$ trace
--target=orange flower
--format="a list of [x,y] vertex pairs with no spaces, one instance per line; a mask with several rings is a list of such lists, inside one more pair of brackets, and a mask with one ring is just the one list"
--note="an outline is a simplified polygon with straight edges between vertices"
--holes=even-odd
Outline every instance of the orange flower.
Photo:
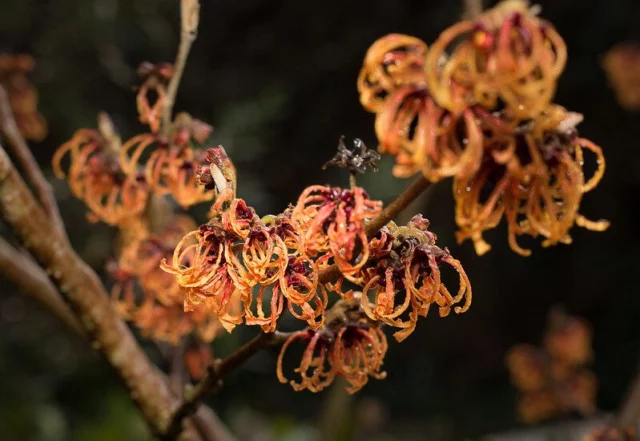
[[197,334],[203,341],[211,341],[223,326],[216,316],[203,307],[197,308],[190,312],[185,312],[183,306],[183,293],[173,277],[160,269],[160,261],[173,253],[173,249],[180,238],[194,226],[194,221],[185,216],[177,216],[170,221],[163,232],[133,239],[124,246],[117,261],[109,265],[109,270],[116,281],[111,293],[115,307],[124,318],[131,321],[145,334],[155,339],[177,344],[181,337],[193,333]]
[[[358,308],[347,309],[347,315],[339,315],[339,320],[331,320],[320,330],[305,330],[292,334],[282,347],[278,360],[277,371],[278,378],[281,383],[289,382],[296,391],[307,389],[312,392],[317,392],[330,385],[336,375],[345,378],[349,384],[346,391],[354,393],[361,389],[368,381],[369,377],[380,379],[386,378],[386,373],[380,371],[387,351],[387,343],[386,336],[376,324],[368,321]],[[300,366],[294,370],[301,376],[300,382],[288,381],[283,372],[283,360],[289,346],[296,341],[302,341],[307,343]],[[344,300],[335,307],[342,309],[345,302]]]
[[[575,224],[591,230],[602,231],[608,227],[608,221],[593,222],[578,214],[579,205],[583,194],[594,188],[603,176],[605,164],[601,149],[591,141],[578,137],[574,125],[581,120],[581,115],[571,113],[556,105],[549,108],[539,120],[519,125],[505,114],[499,116],[481,111],[483,128],[488,133],[482,165],[478,173],[467,179],[455,178],[454,183],[454,197],[456,201],[456,222],[461,230],[456,234],[459,242],[469,238],[473,240],[477,253],[482,255],[491,249],[481,236],[483,232],[496,226],[504,215],[507,220],[510,246],[516,252],[527,257],[531,252],[520,247],[516,239],[518,235],[544,236],[543,246],[572,242],[568,231]],[[585,179],[582,168],[585,148],[595,154],[598,167],[593,177]]]
[[628,42],[619,44],[610,49],[604,56],[602,61],[602,65],[607,75],[609,82],[615,93],[616,98],[620,105],[628,110],[640,110],[640,44]]
[[185,235],[176,246],[170,264],[164,258],[161,262],[161,268],[175,277],[178,284],[184,291],[184,307],[186,311],[192,311],[203,305],[217,315],[227,330],[231,331],[236,325],[242,322],[242,313],[236,314],[231,313],[232,298],[238,297],[243,301],[249,294],[244,287],[235,285],[232,275],[232,265],[229,261],[229,256],[233,251],[233,247],[238,239],[235,233],[227,233],[218,223],[210,222]]
[[142,62],[137,69],[137,74],[143,82],[138,91],[136,99],[140,122],[149,125],[151,132],[155,134],[159,130],[167,92],[166,87],[173,73],[173,66],[169,63],[162,63],[155,65],[148,62]]
[[431,47],[426,59],[425,67],[429,89],[439,105],[456,113],[476,103],[489,110],[496,109],[501,101],[520,119],[535,118],[543,112],[550,103],[555,92],[557,79],[563,71],[567,58],[566,45],[551,24],[536,17],[536,9],[530,9],[526,0],[506,0],[475,19],[458,23],[443,32]]
[[550,356],[566,365],[573,366],[579,366],[584,365],[591,361],[593,354],[591,345],[592,337],[592,333],[587,322],[579,318],[570,316],[559,310],[553,310],[550,314],[549,325],[544,338],[544,343],[545,349]]
[[427,89],[424,61],[428,47],[419,39],[405,35],[391,34],[376,41],[368,51],[358,81],[361,102],[366,109],[377,114],[375,124],[376,134],[380,142],[380,151],[395,156],[396,164],[392,172],[399,177],[407,177],[421,171],[426,178],[434,182],[449,176],[468,176],[477,170],[482,153],[482,134],[475,122],[475,117],[471,109],[460,109],[453,113],[440,107],[432,98],[433,92]]
[[[386,241],[393,241],[389,251],[370,263],[359,275],[364,284],[363,297],[369,300],[362,302],[363,310],[371,320],[379,320],[388,325],[400,328],[394,335],[397,341],[402,341],[414,331],[419,316],[426,316],[431,305],[435,303],[439,308],[440,316],[448,315],[452,306],[464,300],[464,305],[454,307],[456,313],[464,313],[471,305],[472,293],[470,283],[459,261],[453,258],[447,250],[443,250],[435,245],[436,236],[428,230],[428,222],[418,214],[406,227],[398,227],[392,222],[380,232],[374,240],[381,244],[384,237]],[[457,295],[453,296],[441,281],[440,274],[441,263],[447,263],[459,273],[460,286]]]
[[390,34],[377,40],[368,50],[358,78],[358,88],[361,104],[370,112],[377,113],[381,111],[387,101],[388,96],[395,91],[405,86],[414,87],[418,85],[426,86],[426,78],[424,70],[424,62],[427,52],[427,45],[419,39],[411,36],[400,34]]
[[578,412],[584,415],[592,414],[596,410],[595,403],[597,388],[597,381],[594,375],[583,367],[591,358],[591,335],[585,322],[577,318],[565,315],[560,310],[551,310],[547,332],[545,334],[545,347],[541,349],[525,344],[517,345],[509,350],[506,359],[507,366],[514,386],[519,390],[518,403],[519,414],[525,423],[532,424],[559,415]]
[[544,388],[547,378],[546,379],[547,360],[544,354],[538,349],[530,345],[524,344],[520,344],[511,348],[507,354],[506,361],[508,369],[511,375],[511,379],[516,388],[522,391],[534,391]]
[[[172,135],[168,138],[161,135],[151,134],[143,134],[133,137],[123,145],[120,154],[120,162],[128,176],[136,175],[140,169],[144,170],[145,179],[151,190],[158,195],[165,195],[169,194],[184,208],[206,201],[212,200],[215,196],[215,192],[209,190],[203,186],[199,185],[198,172],[207,161],[210,155],[206,150],[195,149],[195,144],[204,142],[211,131],[211,127],[184,114],[179,114],[174,122]],[[142,164],[142,157],[148,149],[152,150],[147,160]]]
[[[56,152],[53,158],[53,170],[58,178],[67,177],[72,193],[78,198],[84,201],[91,212],[88,216],[91,221],[99,220],[111,225],[122,225],[139,216],[145,208],[148,198],[148,188],[143,178],[137,175],[128,176],[124,173],[104,136],[96,130],[80,129],[74,135],[71,140],[61,146]],[[70,157],[70,165],[67,173],[62,171],[61,162],[63,158],[68,153]]]
[[350,190],[320,186],[311,186],[304,190],[292,212],[291,217],[293,223],[298,231],[303,232],[302,236],[305,252],[312,257],[329,251],[342,273],[347,277],[353,276],[366,262],[369,254],[369,246],[365,230],[365,223],[382,211],[382,203],[378,201],[372,201],[361,187],[355,187]]
[[7,91],[10,106],[19,129],[26,140],[41,141],[46,137],[48,129],[46,120],[38,110],[38,91],[26,76],[34,70],[35,60],[28,54],[0,54],[0,82]]
[[[237,284],[259,285],[254,314],[253,309],[253,300],[251,296],[245,305],[246,325],[260,325],[265,332],[274,332],[286,301],[290,313],[299,320],[306,321],[309,327],[316,330],[322,325],[324,312],[328,301],[326,292],[318,285],[318,264],[302,252],[299,237],[291,225],[287,214],[267,219],[268,227],[256,227],[246,239],[242,254],[243,265],[248,270],[243,273],[236,271]],[[264,307],[264,299],[267,294],[272,295],[267,313]],[[237,259],[235,268],[242,268]]]

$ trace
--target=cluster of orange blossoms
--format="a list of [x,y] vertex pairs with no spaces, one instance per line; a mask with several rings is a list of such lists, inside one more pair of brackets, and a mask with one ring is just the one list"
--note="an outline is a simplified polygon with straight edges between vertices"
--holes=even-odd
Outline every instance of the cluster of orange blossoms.
[[[280,214],[259,217],[245,201],[236,197],[236,172],[223,147],[204,148],[212,127],[181,113],[167,126],[163,117],[172,66],[144,64],[137,70],[144,84],[138,90],[137,104],[141,122],[148,125],[150,130],[123,143],[106,115],[100,115],[98,130],[81,129],[54,154],[53,162],[56,175],[67,177],[73,194],[88,205],[90,221],[102,221],[120,228],[122,245],[117,258],[107,268],[116,282],[111,293],[116,308],[124,318],[133,322],[147,337],[176,344],[188,334],[200,342],[210,342],[222,328],[230,332],[239,324],[259,326],[264,333],[275,332],[284,310],[305,324],[305,329],[292,334],[281,355],[295,341],[307,341],[308,346],[298,371],[304,380],[291,384],[297,389],[321,390],[337,375],[347,378],[351,393],[362,387],[370,377],[383,378],[381,368],[388,343],[380,326],[385,324],[399,329],[394,335],[399,342],[414,331],[418,318],[426,316],[431,304],[436,304],[443,317],[453,308],[459,313],[467,310],[472,299],[469,281],[459,262],[435,244],[435,235],[428,231],[428,222],[419,215],[402,228],[392,222],[372,237],[365,226],[383,211],[382,202],[373,200],[360,186],[347,189],[315,185],[304,190],[295,204]],[[183,208],[215,199],[207,222],[199,227],[188,217],[175,215],[159,220],[153,209],[153,201],[169,195]],[[356,139],[354,151],[348,150],[341,139],[338,154],[328,164],[344,166],[354,173],[373,167],[379,156]],[[447,264],[459,272],[460,288],[453,296],[441,281],[440,265]],[[337,267],[339,277],[323,281],[322,273]],[[281,357],[277,376],[285,381]],[[209,356],[194,352],[189,354],[199,360]],[[349,314],[337,314],[347,304]],[[62,171],[67,157],[70,166]]]
[[[432,182],[452,176],[459,242],[471,238],[479,255],[489,252],[490,246],[483,238],[483,232],[495,227],[504,216],[507,222],[511,249],[523,256],[531,253],[517,244],[517,235],[543,236],[543,246],[572,242],[568,232],[574,224],[596,231],[605,230],[609,223],[605,221],[593,222],[577,213],[582,195],[595,187],[603,176],[605,164],[600,147],[578,135],[575,127],[583,117],[552,103],[557,81],[565,66],[567,55],[565,43],[550,23],[539,18],[525,0],[506,0],[474,19],[458,23],[443,32],[430,48],[418,38],[393,33],[375,42],[367,52],[358,80],[361,104],[376,115],[375,128],[381,151],[395,157],[394,175],[405,178],[420,172]],[[593,177],[586,179],[583,172],[584,149],[594,153],[598,167]]]
[[587,324],[582,320],[567,315],[555,309],[550,315],[549,325],[544,338],[544,347],[540,349],[526,344],[517,345],[510,350],[507,356],[507,364],[513,383],[520,392],[518,410],[523,421],[530,424],[571,412],[578,412],[586,415],[594,412],[597,387],[595,376],[584,367],[592,360],[591,332]]
[[[204,163],[205,155],[202,145],[212,132],[212,127],[183,113],[177,115],[167,131],[159,132],[165,96],[166,81],[161,83],[159,71],[170,78],[171,68],[164,64],[156,68],[145,65],[145,69],[138,69],[145,83],[138,90],[137,102],[141,121],[149,125],[150,132],[138,135],[123,143],[106,117],[102,115],[99,124],[99,130],[81,129],[57,151],[53,159],[54,171],[59,178],[67,176],[73,195],[84,201],[90,210],[90,219],[116,226],[123,227],[140,218],[152,195],[159,196],[171,195],[178,204],[185,208],[214,198],[216,192],[209,192],[196,184],[196,171]],[[70,164],[66,174],[62,168],[62,161],[66,156],[70,156]],[[152,103],[148,102],[151,95],[157,99]]]
[[[201,341],[210,342],[222,327],[216,315],[204,308],[195,308],[188,315],[183,311],[184,295],[173,277],[160,269],[160,262],[173,254],[173,250],[182,236],[195,227],[196,223],[186,216],[153,212],[162,197],[169,195],[184,208],[215,198],[215,191],[209,191],[196,184],[198,168],[205,163],[206,151],[202,147],[213,130],[210,126],[181,112],[165,130],[160,130],[166,95],[166,87],[172,73],[172,65],[164,64],[154,66],[143,62],[138,72],[144,83],[138,90],[137,101],[141,121],[150,127],[149,133],[138,135],[123,144],[107,115],[101,114],[98,120],[98,129],[80,129],[55,154],[53,160],[54,173],[61,178],[66,176],[73,194],[84,202],[89,209],[88,217],[92,222],[101,221],[119,228],[122,243],[118,258],[107,268],[116,282],[112,291],[115,306],[121,315],[132,322],[151,338],[177,344],[181,337],[194,333]],[[68,158],[69,166],[63,171],[63,163]]]
[[608,51],[603,58],[602,65],[608,77],[609,82],[615,93],[617,100],[621,106],[629,110],[640,110],[640,44],[636,43],[623,43],[615,46]]
[[38,92],[34,85],[29,81],[27,75],[33,71],[35,64],[34,58],[26,54],[0,54],[0,83],[6,89],[10,106],[13,113],[19,130],[26,140],[40,141],[46,137],[48,130],[47,122],[44,117],[38,110]]
[[613,425],[607,426],[598,428],[584,438],[584,441],[637,441],[638,439],[636,429],[631,427],[623,428]]
[[[303,340],[308,344],[300,367],[295,370],[302,376],[302,382],[291,382],[295,389],[320,390],[331,382],[336,375],[344,377],[350,382],[349,391],[354,392],[365,384],[369,376],[379,378],[383,375],[380,371],[387,344],[380,327],[383,323],[400,329],[394,335],[399,342],[412,333],[420,316],[426,316],[431,304],[437,304],[443,317],[453,306],[458,313],[466,311],[471,303],[471,288],[467,277],[459,262],[435,245],[435,235],[428,231],[428,222],[419,215],[402,228],[390,223],[371,238],[367,236],[365,224],[381,212],[383,203],[371,200],[361,187],[345,189],[313,185],[303,191],[296,204],[280,214],[261,217],[243,200],[235,197],[235,188],[230,181],[223,182],[219,165],[225,152],[217,148],[208,150],[209,165],[199,170],[198,177],[203,186],[223,184],[224,188],[211,209],[209,222],[185,235],[176,248],[171,259],[163,260],[161,267],[175,277],[184,294],[185,310],[192,310],[204,307],[215,314],[228,332],[240,324],[260,326],[263,332],[274,332],[285,309],[295,318],[304,322],[307,328],[292,335],[283,348],[278,369],[279,380],[286,382],[282,369],[282,356],[292,342]],[[440,266],[446,263],[459,272],[460,287],[454,297],[441,281]],[[323,281],[322,273],[335,264],[341,274],[335,281]],[[353,312],[339,315],[345,304]],[[329,301],[338,301],[329,309]]]
[[[211,341],[222,327],[230,333],[237,325],[259,326],[264,333],[275,333],[286,310],[305,327],[290,334],[279,355],[277,377],[297,390],[321,391],[337,376],[346,378],[349,392],[356,392],[371,378],[383,378],[382,364],[388,347],[382,325],[394,327],[397,342],[406,339],[434,304],[441,316],[465,312],[471,304],[471,285],[459,261],[439,247],[426,219],[417,214],[403,227],[391,222],[376,232],[366,228],[383,214],[383,205],[355,184],[355,174],[373,168],[379,156],[357,139],[350,151],[341,139],[337,154],[328,164],[349,168],[353,178],[349,189],[317,185],[306,188],[294,204],[280,214],[261,217],[243,200],[236,197],[236,170],[222,147],[206,148],[212,127],[183,113],[170,122],[172,65],[142,63],[137,72],[142,81],[137,97],[139,118],[150,130],[122,143],[107,117],[101,116],[98,130],[80,129],[54,156],[54,171],[68,178],[73,194],[88,205],[91,218],[120,228],[123,246],[109,270],[116,280],[112,295],[118,311],[152,338],[176,343],[186,335],[194,335],[196,350],[189,353],[194,360],[210,359],[197,344]],[[605,170],[601,148],[578,135],[575,127],[583,117],[552,103],[558,77],[564,69],[567,54],[563,39],[522,0],[507,0],[477,18],[457,24],[445,31],[431,47],[414,37],[394,34],[380,39],[369,49],[357,83],[363,107],[376,114],[375,128],[381,151],[395,157],[394,175],[404,178],[420,172],[431,182],[453,176],[459,241],[471,238],[479,255],[490,250],[482,235],[506,217],[511,249],[524,256],[531,253],[516,242],[519,235],[543,236],[542,246],[572,242],[568,231],[575,224],[600,232],[608,227],[607,221],[591,222],[577,212],[583,194],[596,187]],[[562,318],[547,335],[544,352],[528,346],[515,347],[508,359],[514,381],[522,392],[521,409],[524,420],[535,421],[569,409],[592,411],[596,380],[581,367],[591,358],[588,329],[578,320]],[[153,215],[154,202],[169,195],[183,208],[213,200],[208,222],[198,227],[189,217]],[[306,345],[297,373],[300,380],[287,380],[284,357],[295,342]],[[452,292],[443,284],[441,272],[447,266],[458,273],[459,289]],[[585,178],[583,168],[585,149],[595,154],[598,166],[593,177]],[[68,157],[70,164],[65,173],[61,162]]]
[[184,314],[183,300],[184,296],[173,277],[160,269],[159,262],[163,259],[172,255],[175,245],[183,235],[196,226],[193,220],[186,216],[174,216],[159,234],[150,233],[140,236],[135,236],[124,244],[117,260],[112,262],[108,266],[109,273],[116,281],[111,293],[115,306],[122,317],[133,322],[143,333],[155,339],[177,344],[181,337],[194,333],[204,342],[211,342],[221,329],[221,325],[215,316],[203,308],[195,308],[191,314]]

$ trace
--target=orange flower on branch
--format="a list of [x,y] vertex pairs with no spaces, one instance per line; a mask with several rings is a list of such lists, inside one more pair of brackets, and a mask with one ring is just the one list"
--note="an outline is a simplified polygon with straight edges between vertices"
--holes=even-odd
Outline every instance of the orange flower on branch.
[[367,261],[369,253],[369,246],[364,226],[366,222],[382,211],[382,202],[370,200],[366,192],[360,186],[349,190],[334,187],[312,186],[304,190],[300,196],[291,214],[292,222],[297,230],[301,232],[305,252],[312,257],[329,252],[342,273],[348,277],[354,275]]
[[[247,325],[260,325],[265,332],[274,332],[286,301],[290,313],[296,318],[307,322],[308,326],[313,329],[318,329],[323,323],[325,309],[328,301],[326,292],[318,284],[318,263],[307,256],[304,250],[300,236],[291,223],[290,210],[278,216],[268,216],[263,219],[266,228],[255,228],[245,242],[242,257],[244,264],[249,270],[249,274],[243,280],[253,280],[260,285],[255,300],[255,313],[252,297],[245,306]],[[244,252],[249,246],[257,247],[258,251]],[[268,309],[265,310],[265,298],[271,296]],[[243,283],[241,277],[237,283]]]
[[635,427],[620,427],[613,424],[603,427],[599,427],[584,438],[584,441],[637,441],[638,439],[636,429]]
[[204,341],[210,342],[222,327],[216,315],[201,307],[189,312],[184,312],[183,301],[184,295],[173,276],[161,270],[159,266],[161,260],[172,255],[175,245],[184,234],[195,226],[193,220],[185,216],[175,216],[162,233],[134,239],[125,244],[117,261],[110,265],[109,270],[116,281],[111,294],[117,310],[124,318],[131,321],[146,335],[157,340],[167,341],[172,344],[177,344],[180,338],[194,332]]
[[[516,236],[525,234],[544,237],[543,246],[572,242],[568,231],[575,224],[591,230],[602,231],[608,227],[608,221],[593,222],[578,213],[579,205],[583,194],[595,188],[604,173],[605,164],[601,149],[591,141],[578,137],[575,124],[581,120],[581,115],[570,113],[558,106],[553,106],[545,114],[545,119],[517,126],[508,119],[485,113],[482,122],[487,131],[493,132],[486,145],[483,164],[479,172],[471,179],[454,179],[454,197],[456,201],[456,221],[461,230],[457,234],[459,242],[471,237],[479,255],[486,253],[491,247],[482,239],[482,233],[498,224],[503,215],[507,219],[510,247],[518,253],[527,256],[531,252],[518,246]],[[585,179],[583,169],[585,149],[595,153],[597,168],[592,178]]]
[[[256,313],[252,312],[252,297],[245,307],[247,325],[260,325],[264,332],[275,332],[277,325],[277,321],[284,308],[284,304],[288,304],[288,309],[295,318],[306,322],[311,329],[318,329],[324,322],[324,313],[328,300],[326,292],[318,284],[318,270],[314,261],[303,256],[289,255],[284,270],[279,275],[277,280],[270,285],[262,282],[256,297]],[[268,316],[265,311],[264,302],[267,293],[271,296]]]
[[[358,306],[359,297],[349,300],[340,300],[327,315],[332,316],[320,330],[305,330],[294,333],[284,344],[278,358],[277,375],[281,383],[288,383],[297,391],[306,389],[312,392],[320,391],[332,383],[336,375],[345,378],[349,384],[346,390],[350,393],[355,393],[367,383],[370,377],[378,379],[386,378],[386,373],[380,371],[387,351],[387,343],[386,336],[375,322],[369,321]],[[307,343],[300,366],[294,370],[300,377],[300,381],[288,380],[283,371],[284,357],[290,345],[298,340]],[[332,315],[333,310],[339,310],[340,314]]]
[[531,424],[563,414],[576,411],[586,415],[595,412],[595,400],[597,389],[597,381],[594,375],[584,367],[592,358],[591,341],[591,333],[587,325],[583,320],[569,316],[558,310],[553,310],[550,314],[549,325],[544,337],[545,345],[543,349],[524,344],[517,345],[509,350],[506,359],[507,366],[513,383],[519,391],[518,404],[519,413],[524,422]]
[[[53,156],[53,170],[58,178],[66,177],[73,194],[84,202],[91,211],[88,217],[91,221],[102,221],[110,225],[119,225],[124,224],[140,216],[146,205],[149,195],[149,191],[143,177],[139,175],[127,176],[118,162],[117,155],[113,152],[108,138],[103,132],[87,129],[79,129],[70,140],[61,146]],[[67,154],[70,159],[70,165],[66,174],[62,169],[62,160]]]
[[459,112],[468,107],[477,104],[489,110],[495,110],[502,101],[520,119],[537,118],[551,102],[555,93],[557,79],[564,69],[567,58],[566,45],[550,23],[538,18],[536,8],[529,8],[527,0],[508,0],[500,3],[477,18],[460,22],[445,30],[431,47],[426,59],[426,70],[429,89],[439,105],[453,112]]
[[212,342],[223,329],[223,325],[215,314],[203,307],[186,312],[181,305],[165,306],[154,302],[152,297],[147,297],[134,316],[133,322],[141,331],[143,335],[153,339],[167,342],[173,345],[177,345],[182,337],[192,334],[196,335],[199,339],[205,342]]
[[389,95],[405,86],[426,85],[426,78],[424,70],[424,62],[427,52],[427,45],[419,39],[411,36],[400,34],[390,34],[377,40],[368,50],[361,70],[359,74],[357,83],[361,103],[366,110],[375,113],[379,113],[387,101]]
[[235,285],[232,275],[233,267],[229,260],[229,256],[239,238],[233,233],[226,232],[217,222],[210,222],[187,234],[182,238],[176,247],[170,260],[162,259],[161,268],[175,277],[178,284],[184,291],[184,307],[186,311],[191,311],[203,306],[217,315],[228,331],[232,330],[236,325],[242,322],[242,313],[236,314],[231,314],[232,298],[238,297],[244,302],[249,293],[244,287]]
[[[428,230],[429,222],[419,215],[411,220],[406,227],[398,227],[392,222],[379,233],[374,239],[379,256],[371,260],[359,276],[364,284],[362,306],[369,319],[376,320],[401,329],[394,334],[397,341],[402,341],[414,331],[419,316],[426,316],[431,305],[436,304],[439,308],[440,316],[447,316],[454,305],[464,301],[463,305],[454,307],[455,313],[462,313],[468,310],[472,297],[470,282],[460,263],[449,254],[448,250],[443,250],[435,245],[436,236]],[[459,273],[460,286],[457,293],[454,297],[441,280],[441,266],[445,262]]]
[[41,141],[46,137],[48,129],[46,120],[38,110],[38,92],[34,85],[28,80],[27,75],[33,71],[36,62],[29,54],[0,54],[0,83],[6,88],[9,98],[9,103],[19,129],[26,140]]
[[138,89],[136,101],[140,122],[149,126],[152,133],[155,133],[159,131],[167,91],[166,87],[173,74],[173,65],[169,63],[162,63],[155,65],[148,62],[143,62],[138,66],[137,71],[138,77],[142,80],[142,84]]
[[[152,191],[160,196],[170,194],[183,208],[214,199],[215,193],[200,185],[198,175],[200,169],[209,161],[210,153],[195,146],[207,140],[212,128],[203,122],[193,119],[187,114],[181,113],[176,118],[173,125],[173,133],[168,137],[157,134],[143,134],[133,137],[123,145],[120,154],[120,161],[125,171],[129,176],[137,174],[142,168],[147,183]],[[148,158],[143,164],[142,158],[148,150],[152,150]]]
[[471,109],[460,109],[453,113],[440,107],[433,99],[433,92],[427,88],[424,60],[428,51],[426,44],[414,37],[396,34],[391,34],[376,41],[368,51],[358,81],[361,102],[366,109],[376,113],[375,130],[380,143],[380,151],[394,156],[396,161],[393,173],[399,177],[408,177],[421,171],[427,179],[434,182],[452,175],[469,176],[477,170],[482,153],[482,134],[475,122],[475,117]]
[[602,66],[606,73],[610,84],[620,105],[628,110],[640,110],[640,44],[632,42],[628,42],[619,44],[610,49],[604,56],[602,60]]

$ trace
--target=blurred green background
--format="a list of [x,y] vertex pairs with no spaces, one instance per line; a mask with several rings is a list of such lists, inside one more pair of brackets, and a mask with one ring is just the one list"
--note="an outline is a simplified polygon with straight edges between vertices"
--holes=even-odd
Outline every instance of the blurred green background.
[[[210,403],[243,441],[316,440],[328,403],[344,405],[335,440],[450,440],[474,438],[516,427],[515,398],[504,365],[505,350],[519,342],[539,343],[550,306],[561,305],[570,313],[585,317],[594,326],[595,370],[600,382],[598,405],[605,412],[617,407],[637,367],[640,338],[640,294],[638,287],[640,244],[640,115],[620,109],[600,67],[601,55],[618,42],[640,39],[640,2],[636,0],[543,0],[543,16],[555,24],[569,47],[569,62],[558,89],[556,102],[586,115],[580,133],[604,147],[608,171],[599,187],[583,199],[582,212],[589,217],[610,219],[613,225],[605,234],[573,229],[574,244],[543,249],[533,241],[534,256],[522,259],[508,249],[504,225],[486,235],[494,250],[477,258],[470,243],[455,245],[450,180],[436,185],[412,209],[426,214],[439,238],[464,265],[474,286],[474,301],[469,313],[440,320],[435,313],[420,323],[416,332],[402,345],[392,341],[385,365],[389,378],[372,382],[349,401],[329,398],[336,392],[296,393],[275,379],[275,353],[262,352],[226,381],[226,387]],[[373,116],[360,107],[355,83],[364,54],[373,40],[390,32],[410,33],[430,43],[462,14],[460,2],[440,0],[402,1],[326,0],[321,2],[249,0],[202,0],[201,26],[180,90],[176,110],[185,110],[215,126],[215,142],[222,143],[238,167],[239,193],[262,214],[280,211],[311,183],[346,184],[347,176],[337,171],[321,171],[321,165],[333,155],[339,136],[358,137],[374,147]],[[178,41],[178,4],[177,0],[1,0],[0,5],[0,51],[32,53],[38,64],[33,79],[40,92],[40,108],[50,123],[50,136],[32,148],[53,182],[74,247],[101,275],[112,252],[114,229],[86,222],[84,207],[71,196],[65,182],[53,178],[49,163],[54,150],[80,127],[94,127],[98,110],[109,112],[125,138],[140,132],[134,98],[135,68],[140,61],[173,61]],[[148,440],[145,425],[104,363],[40,307],[0,279],[0,440],[34,441]],[[368,174],[360,181],[374,198],[390,201],[407,183],[390,176],[391,161],[385,157],[377,174]],[[225,354],[256,331],[239,330],[215,343],[216,354]],[[160,358],[151,346],[148,352],[161,363]]]

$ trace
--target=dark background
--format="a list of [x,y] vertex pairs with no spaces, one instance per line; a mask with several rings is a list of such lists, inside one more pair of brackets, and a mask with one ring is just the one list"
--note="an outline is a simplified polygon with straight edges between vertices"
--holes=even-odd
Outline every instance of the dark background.
[[[508,250],[504,225],[486,235],[494,250],[477,258],[470,243],[456,246],[450,180],[437,184],[412,210],[424,212],[440,239],[464,265],[474,286],[474,302],[468,314],[441,319],[434,313],[402,345],[392,341],[385,365],[389,375],[385,381],[372,381],[348,403],[343,439],[349,439],[355,426],[369,427],[372,440],[463,439],[517,427],[514,395],[503,362],[506,349],[519,342],[539,343],[550,306],[563,305],[568,312],[585,317],[594,326],[595,369],[600,382],[598,405],[604,412],[616,409],[636,368],[640,338],[639,258],[640,116],[618,106],[600,65],[601,55],[618,42],[640,39],[640,2],[636,0],[542,0],[543,16],[555,24],[569,47],[569,62],[558,89],[556,102],[586,115],[580,133],[604,148],[608,169],[600,186],[584,198],[581,212],[594,219],[608,218],[613,225],[605,234],[573,229],[574,244],[543,249],[532,240],[534,255],[525,259]],[[373,116],[360,107],[355,84],[363,56],[373,40],[390,32],[410,33],[430,43],[462,14],[460,2],[443,0],[401,1],[326,0],[321,2],[249,0],[203,0],[200,33],[192,51],[176,107],[216,126],[215,141],[223,144],[238,167],[239,193],[262,214],[280,211],[311,183],[346,184],[346,176],[319,168],[333,153],[339,136],[358,137],[374,147]],[[52,179],[75,248],[100,273],[112,252],[113,229],[85,221],[83,205],[72,198],[65,183],[52,177],[49,163],[54,150],[80,127],[94,127],[97,111],[109,111],[124,137],[139,133],[134,98],[135,68],[140,61],[173,61],[178,39],[178,1],[166,0],[1,0],[0,5],[0,51],[33,53],[38,63],[33,79],[40,91],[41,109],[51,125],[46,141],[31,146]],[[0,280],[0,439],[28,441],[146,439],[145,426],[104,363],[37,305]],[[244,440],[308,440],[333,393],[296,393],[279,384],[274,373],[275,353],[262,353],[226,381],[226,387],[211,403]],[[385,158],[379,171],[360,180],[372,196],[389,202],[407,183],[390,177],[391,159]],[[215,344],[222,355],[256,331],[241,330]]]

